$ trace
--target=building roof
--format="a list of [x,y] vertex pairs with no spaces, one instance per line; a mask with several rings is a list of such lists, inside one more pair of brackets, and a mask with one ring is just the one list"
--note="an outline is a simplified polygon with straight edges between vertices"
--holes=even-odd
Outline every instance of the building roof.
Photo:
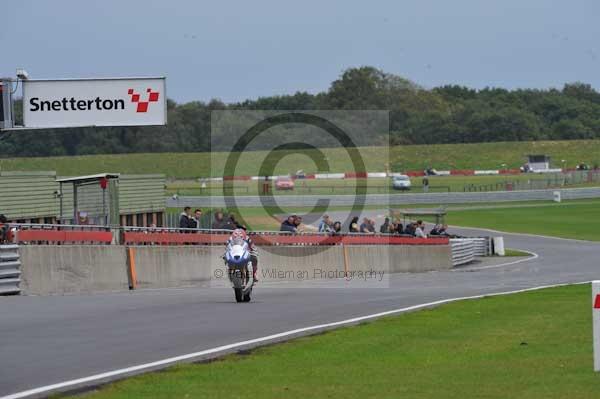
[[116,173],[102,173],[98,174],[72,177],[57,179],[56,181],[60,183],[72,182],[74,183],[81,182],[94,181],[103,178],[109,179],[114,178],[119,178],[120,174]]

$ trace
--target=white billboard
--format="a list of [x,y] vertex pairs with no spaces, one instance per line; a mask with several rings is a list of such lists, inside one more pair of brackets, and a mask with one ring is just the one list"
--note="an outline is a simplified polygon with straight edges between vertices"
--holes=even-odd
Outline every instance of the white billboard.
[[23,116],[25,128],[48,128],[98,126],[121,126],[166,125],[167,119],[165,78],[108,78],[102,79],[27,80],[23,81]]

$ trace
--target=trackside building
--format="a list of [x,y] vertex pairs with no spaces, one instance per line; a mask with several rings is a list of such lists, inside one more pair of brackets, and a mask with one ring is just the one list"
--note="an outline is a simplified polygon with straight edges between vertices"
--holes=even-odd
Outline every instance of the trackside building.
[[[5,215],[12,222],[24,223],[103,224],[103,219],[93,218],[99,208],[106,207],[106,212],[112,211],[115,216],[111,224],[134,226],[163,226],[165,215],[165,176],[160,174],[146,175],[130,175],[106,174],[92,175],[96,178],[90,180],[90,176],[70,177],[57,177],[56,172],[9,172],[0,172],[0,213]],[[85,185],[78,186],[77,201],[74,200],[73,184],[67,184],[72,181],[86,181]],[[101,185],[105,175],[110,175],[109,185],[103,189]],[[79,205],[76,213],[74,208],[75,203]],[[114,209],[109,209],[109,204],[114,204]],[[106,190],[106,198],[101,197]]]

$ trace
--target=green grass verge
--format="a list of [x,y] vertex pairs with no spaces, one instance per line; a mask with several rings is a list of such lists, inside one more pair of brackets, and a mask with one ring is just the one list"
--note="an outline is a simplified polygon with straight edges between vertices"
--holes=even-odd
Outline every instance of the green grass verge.
[[593,370],[590,302],[590,285],[579,285],[484,299],[457,302],[433,309],[383,319],[360,326],[340,329],[323,334],[255,350],[249,355],[232,355],[211,363],[171,367],[166,372],[151,373],[108,385],[93,393],[84,395],[86,399],[167,398],[240,398],[247,394],[260,398],[320,398],[333,397],[356,398],[508,398],[595,398],[600,390],[600,378]]
[[[567,238],[600,241],[600,231],[594,221],[600,219],[600,199],[568,200],[561,203],[544,201],[475,204],[454,204],[447,207],[448,214],[447,222],[452,225],[494,229],[509,232],[537,234]],[[279,221],[269,215],[277,212],[273,209],[267,208],[250,208],[237,208],[236,215],[243,217],[252,230],[279,230]],[[283,210],[285,214],[304,214],[312,210],[308,208],[295,207]],[[406,204],[392,209],[438,207],[442,204],[414,205]],[[331,207],[327,209],[317,209],[318,212],[341,210],[348,210],[350,207]],[[381,206],[365,206],[365,210],[382,209]],[[170,212],[182,212],[178,209],[169,209]]]
[[537,204],[533,206],[527,205],[508,207],[500,207],[489,209],[473,209],[449,212],[447,218],[448,223],[452,225],[486,228],[510,232],[537,234],[567,238],[600,241],[600,231],[596,222],[600,219],[600,199],[576,202],[569,202],[558,204]]
[[505,255],[503,256],[510,257],[526,257],[531,256],[531,254],[523,251],[512,249],[505,249]]
[[[548,154],[554,159],[556,166],[560,167],[562,158],[567,161],[567,166],[573,167],[577,162],[585,162],[591,165],[600,164],[600,140],[575,140],[571,141],[550,141],[464,144],[395,146],[389,149],[389,156],[385,155],[387,151],[377,147],[360,148],[361,155],[368,171],[384,171],[388,163],[394,171],[405,170],[422,170],[428,167],[440,169],[499,169],[503,163],[509,168],[516,168],[524,163],[524,157],[528,154]],[[222,176],[227,153],[167,153],[99,155],[38,158],[22,158],[0,159],[0,170],[46,170],[55,171],[62,176],[84,175],[103,172],[138,173],[163,173],[172,178],[193,178],[209,176]],[[290,151],[274,168],[274,174],[283,174],[292,173],[299,169],[304,169],[307,173],[315,171],[315,164],[307,155],[294,151]],[[343,148],[320,150],[326,158],[332,172],[353,171],[352,162]],[[267,151],[257,151],[243,153],[235,175],[256,175],[260,164],[266,155]]]

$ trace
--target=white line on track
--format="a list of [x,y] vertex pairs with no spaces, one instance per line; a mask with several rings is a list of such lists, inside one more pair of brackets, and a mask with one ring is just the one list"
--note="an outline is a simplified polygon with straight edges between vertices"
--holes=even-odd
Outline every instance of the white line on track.
[[7,395],[0,399],[18,399],[25,398],[35,395],[48,394],[52,392],[83,386],[97,382],[107,381],[109,379],[124,376],[171,365],[180,362],[190,361],[194,359],[229,351],[234,349],[251,345],[267,344],[275,341],[305,333],[349,325],[364,321],[391,315],[424,309],[462,300],[479,299],[486,297],[505,295],[533,291],[550,288],[572,285],[589,284],[590,280],[585,282],[566,283],[540,286],[517,290],[445,299],[436,301],[357,317],[335,322],[311,326],[292,330],[244,341],[234,343],[183,355],[106,372],[82,378],[61,382]]
[[448,271],[453,272],[470,272],[504,267],[522,263],[534,260],[539,258],[538,254],[534,252],[523,250],[519,251],[527,253],[531,256],[524,258],[509,262],[499,264],[495,265],[491,265],[478,267],[467,267],[463,268],[459,267]]

